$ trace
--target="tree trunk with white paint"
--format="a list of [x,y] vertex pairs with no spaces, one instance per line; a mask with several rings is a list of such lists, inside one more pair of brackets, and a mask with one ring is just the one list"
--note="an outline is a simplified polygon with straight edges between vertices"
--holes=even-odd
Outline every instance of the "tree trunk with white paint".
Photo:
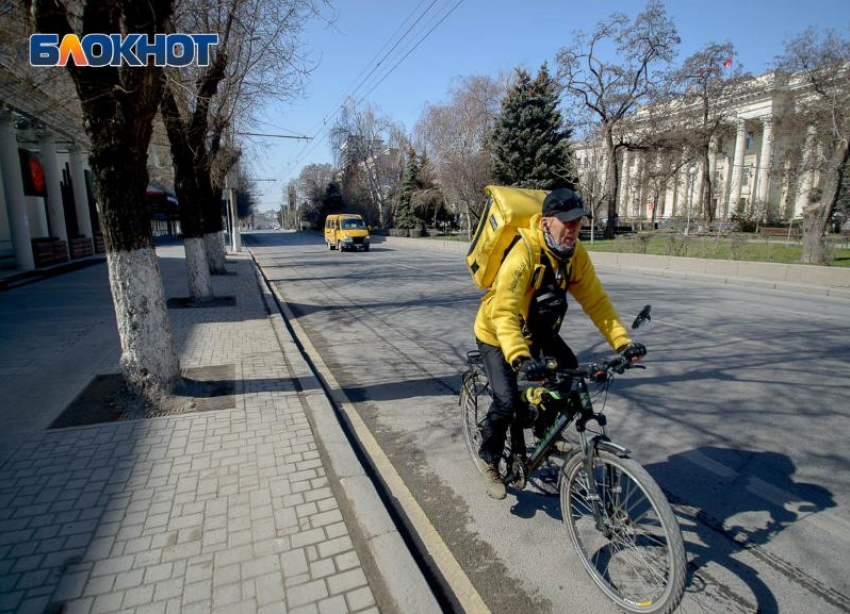
[[153,401],[173,389],[179,379],[180,369],[178,358],[174,349],[173,338],[165,302],[164,292],[155,251],[152,247],[129,250],[107,251],[108,271],[122,351],[121,364],[127,382]]
[[221,275],[226,273],[225,243],[223,230],[215,232],[208,232],[204,235],[210,272],[216,275]]
[[[161,69],[150,64],[143,67],[89,68],[69,62],[66,67],[73,79],[82,107],[85,129],[91,141],[90,163],[96,179],[97,198],[106,248],[109,276],[122,352],[121,364],[127,382],[143,395],[154,400],[172,391],[180,380],[180,366],[174,347],[151,230],[151,208],[146,198],[147,178],[147,149],[151,138],[153,117],[161,100]],[[87,4],[81,18],[74,19],[74,31],[66,4],[55,0],[35,0],[31,5],[37,31],[64,35],[73,33],[81,36],[94,32],[136,32],[149,37],[166,31],[173,7],[169,0],[150,0],[141,4],[124,0],[101,0],[95,8]]]
[[208,264],[205,241],[203,237],[184,238],[186,265],[190,295],[194,302],[205,302],[212,298],[213,294],[211,282],[210,269]]
[[178,199],[181,228],[184,240],[189,294],[192,301],[196,303],[202,303],[209,300],[213,295],[209,266],[207,262],[206,246],[204,240],[203,201],[196,174],[197,167],[196,152],[188,138],[186,122],[182,115],[170,82],[164,78],[162,99],[160,105],[160,109],[170,143],[175,175],[175,190]]

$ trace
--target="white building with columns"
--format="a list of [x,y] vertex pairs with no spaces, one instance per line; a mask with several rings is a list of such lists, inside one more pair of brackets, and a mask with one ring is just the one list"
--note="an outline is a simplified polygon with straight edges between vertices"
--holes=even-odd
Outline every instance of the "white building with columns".
[[[24,115],[19,108],[4,104],[0,111],[0,267],[28,270],[46,262],[59,261],[82,254],[89,255],[94,251],[98,217],[92,212],[90,180],[87,176],[87,138],[63,125],[56,125]],[[41,188],[42,195],[36,196],[25,192],[25,173]],[[50,240],[49,250],[65,249],[65,258],[54,252],[55,258],[38,258]],[[21,150],[33,160],[31,168],[22,168]]]
[[[81,113],[56,102],[56,96],[49,96],[29,82],[0,65],[0,276],[87,256],[104,250],[95,198],[93,175],[88,164],[89,139],[83,128]],[[167,187],[173,186],[173,172],[168,141],[160,125],[160,134],[156,134],[149,147],[149,172],[152,179]],[[176,202],[171,202],[162,191],[167,214],[155,213],[152,223],[158,234],[179,231]],[[39,195],[32,195],[33,176],[40,185]],[[30,160],[35,168],[22,167],[23,160]]]
[[[800,216],[819,179],[814,157],[818,149],[817,128],[813,125],[801,129],[796,112],[805,102],[808,87],[800,77],[785,77],[779,73],[768,73],[752,80],[744,90],[725,104],[725,121],[710,145],[708,160],[709,174],[712,179],[715,219],[727,220],[736,213],[752,217],[788,220]],[[619,149],[620,186],[618,200],[618,214],[622,221],[646,221],[654,219],[697,217],[702,209],[703,160],[684,148],[679,152]],[[596,199],[602,194],[605,171],[608,161],[599,141],[591,140],[573,147],[580,182]],[[649,112],[643,108],[631,119],[636,143],[643,128],[650,130]],[[666,120],[675,126],[675,112]]]

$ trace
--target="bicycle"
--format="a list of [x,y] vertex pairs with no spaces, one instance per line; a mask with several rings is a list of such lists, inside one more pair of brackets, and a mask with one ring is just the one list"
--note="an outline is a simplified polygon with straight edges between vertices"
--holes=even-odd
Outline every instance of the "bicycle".
[[[622,356],[609,360],[583,364],[575,369],[560,368],[550,361],[547,378],[541,383],[525,387],[522,394],[530,413],[522,426],[544,423],[545,429],[528,457],[512,453],[509,435],[499,469],[505,483],[524,489],[528,477],[552,454],[556,442],[571,424],[575,424],[580,444],[566,456],[557,479],[563,519],[570,540],[592,579],[608,597],[627,612],[657,614],[668,614],[678,607],[684,592],[686,561],[683,538],[672,508],[658,485],[642,466],[629,457],[629,450],[612,442],[608,435],[606,417],[602,411],[594,412],[589,383],[598,384],[600,395],[606,393],[615,375],[637,366]],[[460,397],[464,437],[476,468],[481,437],[480,430],[490,403],[479,404],[479,400],[492,396],[479,351],[467,353],[468,369],[463,375]],[[635,330],[651,320],[648,304],[631,325]]]

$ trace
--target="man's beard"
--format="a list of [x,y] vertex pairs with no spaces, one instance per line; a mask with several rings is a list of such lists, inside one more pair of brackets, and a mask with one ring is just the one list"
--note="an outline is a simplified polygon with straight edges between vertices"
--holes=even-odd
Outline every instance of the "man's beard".
[[557,243],[551,234],[548,229],[544,229],[544,238],[548,247],[549,247],[561,261],[568,261],[574,253],[575,249],[575,240],[569,245]]

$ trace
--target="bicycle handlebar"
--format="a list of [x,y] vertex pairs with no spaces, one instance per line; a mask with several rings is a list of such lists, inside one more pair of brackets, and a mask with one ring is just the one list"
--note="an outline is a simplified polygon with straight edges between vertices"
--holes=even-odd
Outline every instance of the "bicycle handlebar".
[[574,369],[570,369],[558,367],[549,370],[551,375],[541,380],[527,382],[531,384],[562,383],[564,379],[568,379],[577,378],[598,380],[606,378],[611,371],[621,374],[626,370],[638,366],[636,363],[632,363],[629,359],[624,356],[619,356],[609,360],[605,360],[598,362],[587,363],[580,365]]

